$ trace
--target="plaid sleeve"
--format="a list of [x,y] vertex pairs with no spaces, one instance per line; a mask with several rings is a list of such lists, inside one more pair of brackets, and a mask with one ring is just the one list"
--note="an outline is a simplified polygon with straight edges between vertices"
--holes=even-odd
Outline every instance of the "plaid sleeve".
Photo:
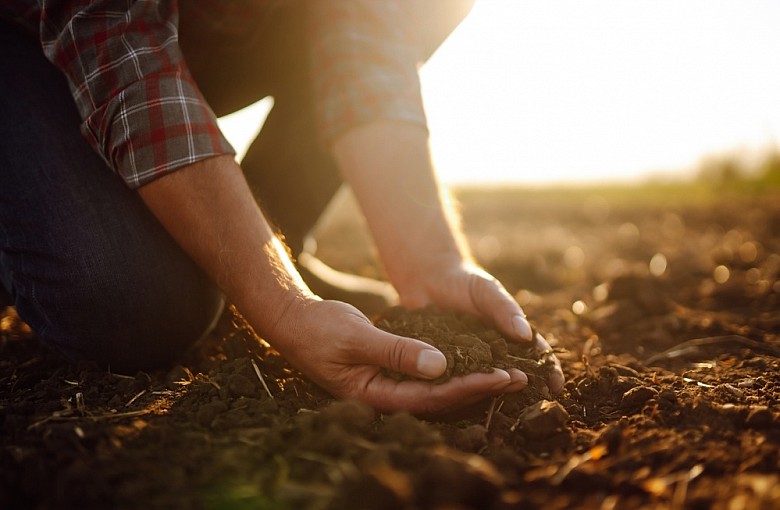
[[44,0],[41,16],[41,37],[45,54],[67,77],[83,121],[81,128],[85,137],[131,188],[136,188],[183,166],[219,154],[233,154],[233,149],[218,129],[215,116],[199,92],[184,63],[178,44],[178,12],[175,0],[69,0]]
[[427,128],[421,96],[416,56],[417,52],[403,10],[396,1],[353,0],[316,0],[311,3],[309,14],[309,33],[311,37],[311,61],[314,91],[318,112],[319,129],[324,142],[328,143],[340,134],[354,126],[381,119],[412,123]]

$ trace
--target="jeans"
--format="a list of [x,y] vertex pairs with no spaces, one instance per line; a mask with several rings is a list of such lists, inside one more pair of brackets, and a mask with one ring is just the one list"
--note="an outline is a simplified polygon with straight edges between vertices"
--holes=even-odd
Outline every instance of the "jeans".
[[120,373],[152,368],[171,363],[208,330],[222,310],[222,294],[176,244],[140,200],[136,192],[126,187],[82,138],[79,131],[80,118],[63,75],[45,59],[37,41],[0,22],[0,279],[21,316],[43,342],[70,360],[89,359]]
[[[221,311],[224,301],[220,291],[167,234],[133,190],[126,187],[82,138],[79,130],[80,118],[63,75],[46,60],[37,41],[0,20],[0,284],[0,307],[7,298],[43,342],[70,360],[90,359],[115,371],[129,372],[167,365],[208,331]],[[222,115],[272,94],[275,106],[241,164],[247,179],[267,217],[281,230],[294,256],[302,251],[304,239],[342,183],[334,160],[318,140],[305,58],[302,3],[289,3],[292,7],[273,10],[247,45],[223,40],[198,26],[199,12],[192,2],[181,2],[180,43],[191,72],[215,113]],[[473,0],[433,0],[421,4],[423,58],[427,58],[467,12]]]

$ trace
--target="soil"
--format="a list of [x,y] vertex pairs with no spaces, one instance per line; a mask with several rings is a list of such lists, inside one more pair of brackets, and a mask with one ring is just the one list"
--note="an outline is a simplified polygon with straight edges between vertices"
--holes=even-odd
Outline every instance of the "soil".
[[[449,338],[450,376],[519,360],[532,380],[530,390],[491,399],[449,415],[424,419],[404,413],[380,414],[355,401],[337,402],[300,375],[228,309],[209,340],[170,370],[126,376],[62,362],[40,346],[10,308],[0,313],[0,508],[388,509],[633,508],[771,509],[780,507],[780,279],[780,194],[776,191],[694,197],[686,192],[593,189],[569,191],[461,190],[464,229],[479,261],[513,293],[560,358],[567,380],[563,393],[553,398],[544,386],[545,352],[518,351],[487,326],[447,312],[390,310],[376,319],[379,327],[417,334],[437,345]],[[379,274],[359,226],[346,211],[321,232],[319,252],[332,265],[373,277]]]
[[[435,385],[455,377],[477,372],[489,373],[495,368],[503,369],[516,368],[525,372],[534,391],[550,395],[546,383],[550,370],[554,365],[553,352],[541,349],[535,344],[523,344],[506,340],[497,330],[475,317],[430,306],[424,309],[411,311],[400,307],[391,308],[378,315],[374,322],[378,328],[400,335],[421,340],[434,346],[444,354],[447,361],[447,368],[444,374],[432,381]],[[407,378],[402,374],[386,371],[387,375],[399,380]],[[536,338],[539,333],[532,330],[532,337]]]

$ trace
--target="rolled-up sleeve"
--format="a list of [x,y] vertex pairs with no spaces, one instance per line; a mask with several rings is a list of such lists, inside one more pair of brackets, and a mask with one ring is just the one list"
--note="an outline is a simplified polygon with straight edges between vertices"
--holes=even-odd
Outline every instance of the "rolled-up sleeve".
[[355,126],[378,120],[388,120],[412,123],[428,129],[421,97],[416,50],[404,10],[395,1],[351,0],[313,0],[309,12],[309,32],[311,39],[311,61],[314,93],[317,106],[319,129],[324,142],[328,144],[341,133]]
[[83,121],[81,128],[85,137],[131,188],[136,188],[181,167],[215,155],[235,153],[219,130],[215,116],[200,93],[185,65],[178,43],[178,14],[176,1],[127,0],[75,1],[43,0],[40,33],[45,54],[67,77]]

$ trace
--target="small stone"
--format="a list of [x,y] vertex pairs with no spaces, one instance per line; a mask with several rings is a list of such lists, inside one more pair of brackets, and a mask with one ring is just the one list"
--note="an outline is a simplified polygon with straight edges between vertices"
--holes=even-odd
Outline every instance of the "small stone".
[[641,406],[650,399],[655,397],[659,394],[656,389],[646,386],[639,386],[628,390],[623,394],[620,405],[620,409],[629,409],[636,408]]

